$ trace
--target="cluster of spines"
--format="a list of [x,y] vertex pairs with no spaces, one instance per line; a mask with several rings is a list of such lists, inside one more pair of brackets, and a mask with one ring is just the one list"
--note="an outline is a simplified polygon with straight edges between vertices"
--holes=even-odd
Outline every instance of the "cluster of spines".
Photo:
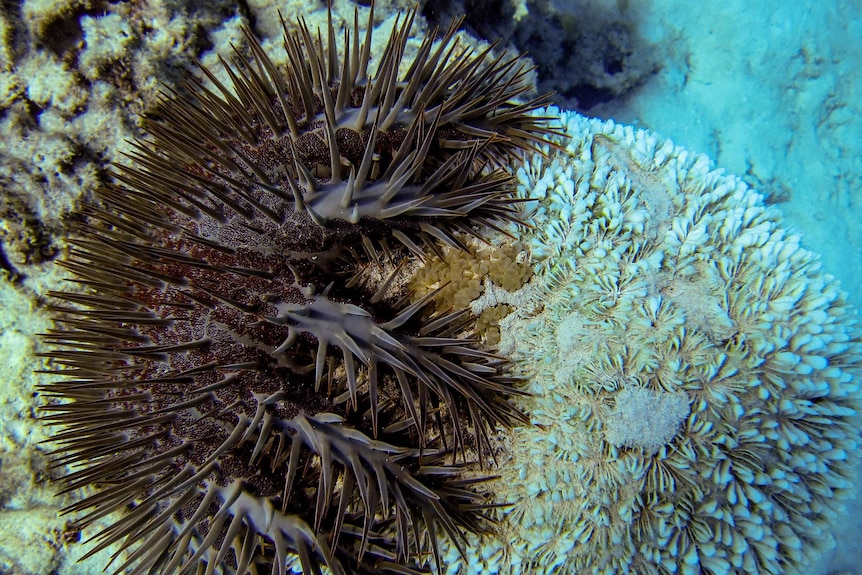
[[62,425],[55,464],[79,466],[66,476],[67,490],[100,483],[103,488],[69,508],[84,526],[119,508],[131,508],[123,518],[95,536],[93,554],[117,542],[131,554],[121,567],[137,573],[284,571],[294,553],[305,571],[417,573],[425,564],[429,544],[438,568],[437,525],[459,546],[463,533],[487,530],[491,504],[443,453],[493,454],[488,431],[527,419],[506,400],[519,392],[507,362],[463,335],[471,323],[465,309],[425,317],[431,296],[411,305],[385,295],[391,277],[369,292],[334,266],[352,258],[352,269],[387,259],[398,272],[407,253],[422,257],[439,242],[463,250],[458,233],[480,236],[483,229],[518,223],[510,177],[502,167],[551,133],[532,112],[541,102],[510,103],[529,88],[524,81],[529,70],[516,58],[491,60],[488,51],[458,55],[452,25],[435,51],[429,34],[403,80],[397,74],[413,19],[412,13],[394,30],[373,79],[367,76],[372,16],[361,48],[357,18],[340,67],[330,18],[327,52],[300,20],[298,35],[285,30],[287,74],[283,76],[251,33],[246,31],[254,62],[224,63],[232,89],[201,66],[214,91],[190,76],[185,94],[168,95],[146,125],[152,140],[136,142],[135,167],[120,166],[97,204],[89,205],[65,265],[84,291],[53,293],[58,326],[45,337],[63,381],[46,386],[46,422]]
[[[358,24],[353,34],[354,46],[339,69],[333,32],[330,27],[328,52],[320,47],[301,20],[297,36],[286,31],[287,83],[251,32],[245,31],[256,64],[247,63],[238,53],[233,66],[224,63],[236,92],[221,84],[213,73],[201,67],[216,89],[212,91],[190,76],[187,94],[165,96],[157,117],[147,124],[156,146],[143,145],[131,156],[142,168],[123,170],[132,183],[171,176],[169,185],[183,192],[171,199],[193,218],[201,212],[220,218],[217,206],[206,205],[209,195],[250,221],[260,215],[280,226],[285,218],[255,199],[252,190],[261,189],[305,212],[317,225],[341,227],[345,221],[366,236],[374,235],[364,228],[368,220],[400,220],[391,235],[421,257],[424,246],[440,241],[463,250],[455,232],[475,235],[478,228],[498,228],[498,221],[518,222],[508,190],[512,179],[503,167],[522,150],[533,150],[550,131],[544,118],[529,113],[542,105],[542,97],[521,104],[510,101],[530,88],[525,79],[530,70],[516,57],[490,59],[490,48],[476,55],[469,51],[454,58],[456,21],[433,51],[434,32],[427,35],[402,81],[397,73],[413,20],[412,12],[392,33],[373,81],[367,78],[370,36],[357,48]],[[353,97],[361,101],[358,108],[347,105]],[[269,162],[275,154],[284,161]],[[345,50],[351,45],[346,31]]]

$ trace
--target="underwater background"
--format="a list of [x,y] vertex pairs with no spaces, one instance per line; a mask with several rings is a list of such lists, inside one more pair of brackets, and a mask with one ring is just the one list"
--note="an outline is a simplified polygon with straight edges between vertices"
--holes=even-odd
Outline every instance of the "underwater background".
[[[859,223],[862,185],[862,4],[858,2],[773,2],[765,0],[688,3],[666,0],[623,1],[453,2],[438,0],[419,6],[427,24],[446,26],[451,18],[465,13],[467,34],[479,40],[503,39],[503,45],[528,51],[536,63],[537,91],[555,90],[560,107],[650,130],[685,148],[708,155],[716,166],[742,178],[785,214],[784,227],[803,233],[805,247],[821,255],[824,271],[837,277],[855,309],[862,308],[862,228]],[[85,550],[57,512],[69,499],[57,496],[41,444],[46,434],[35,424],[36,335],[51,326],[43,307],[46,290],[59,288],[63,274],[52,263],[62,248],[62,230],[80,198],[91,193],[128,138],[137,135],[138,114],[148,109],[162,83],[176,83],[179,69],[195,57],[210,65],[240,39],[239,24],[251,22],[259,35],[279,42],[278,10],[292,17],[307,13],[312,30],[326,20],[322,3],[249,1],[243,3],[50,1],[5,2],[0,10],[0,128],[4,137],[0,157],[0,331],[0,574],[101,573],[106,554],[75,564]],[[836,544],[810,573],[861,573],[862,500],[851,499],[833,527]],[[413,4],[393,0],[376,4],[379,21]],[[352,14],[352,5],[345,2],[334,5],[343,16]]]

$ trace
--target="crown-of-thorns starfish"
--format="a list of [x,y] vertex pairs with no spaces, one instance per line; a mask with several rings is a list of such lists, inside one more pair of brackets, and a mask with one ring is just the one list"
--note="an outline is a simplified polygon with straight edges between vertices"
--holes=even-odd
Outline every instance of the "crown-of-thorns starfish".
[[[95,201],[87,205],[64,265],[81,289],[54,293],[57,325],[46,337],[58,382],[44,386],[46,422],[57,425],[55,466],[72,466],[65,478],[68,491],[95,484],[96,491],[69,507],[84,527],[118,509],[124,516],[95,536],[91,555],[116,543],[129,554],[116,568],[137,573],[283,573],[296,557],[304,571],[415,573],[429,567],[429,548],[440,568],[439,530],[461,548],[464,533],[490,530],[492,502],[446,453],[460,454],[462,461],[492,453],[489,430],[527,421],[507,400],[518,392],[507,362],[466,335],[472,323],[468,310],[429,313],[430,296],[412,304],[394,280],[409,259],[445,245],[466,250],[459,237],[518,221],[507,166],[551,132],[533,113],[545,100],[512,101],[526,92],[528,69],[520,59],[462,50],[456,39],[457,22],[435,43],[436,30],[424,37],[407,72],[399,73],[416,12],[399,19],[370,77],[372,9],[363,39],[357,13],[338,50],[331,12],[325,41],[302,21],[284,29],[285,66],[275,65],[248,29],[249,60],[235,50],[224,84],[205,66],[177,93],[166,94],[146,123],[146,134]],[[376,283],[358,279],[369,265],[392,269]]]

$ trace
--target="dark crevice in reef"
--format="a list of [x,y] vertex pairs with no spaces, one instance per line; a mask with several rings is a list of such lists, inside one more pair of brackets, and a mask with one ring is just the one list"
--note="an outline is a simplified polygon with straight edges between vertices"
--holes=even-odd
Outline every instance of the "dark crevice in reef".
[[0,242],[0,277],[4,277],[11,283],[18,283],[23,277],[21,273],[13,266],[6,254],[2,242]]
[[586,112],[598,105],[625,97],[634,91],[660,68],[656,49],[638,35],[636,23],[624,6],[604,2],[548,0],[529,0],[527,4],[528,14],[516,20],[514,4],[508,0],[430,0],[424,4],[423,14],[431,24],[444,28],[459,15],[466,15],[464,28],[474,35],[487,40],[502,38],[501,45],[517,52],[526,51],[537,66],[537,92],[555,91],[554,103],[566,108]]
[[83,39],[83,31],[81,20],[82,16],[97,16],[105,13],[107,6],[106,2],[97,1],[87,6],[79,6],[71,10],[58,13],[57,17],[46,24],[42,29],[37,31],[39,42],[61,59],[75,55]]

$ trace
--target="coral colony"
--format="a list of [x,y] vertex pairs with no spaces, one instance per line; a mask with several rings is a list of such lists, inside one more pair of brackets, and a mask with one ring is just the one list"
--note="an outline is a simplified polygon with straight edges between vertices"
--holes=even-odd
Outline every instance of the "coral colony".
[[543,111],[557,115],[567,137],[557,141],[564,149],[531,156],[517,169],[518,198],[531,199],[520,216],[535,226],[518,238],[530,250],[535,277],[515,294],[494,288],[490,300],[513,302],[516,310],[500,323],[500,350],[530,375],[529,397],[516,400],[536,425],[515,429],[509,455],[496,469],[501,477],[488,487],[511,506],[503,508],[500,528],[494,539],[473,539],[464,561],[453,547],[446,555],[447,573],[616,574],[811,573],[810,561],[829,544],[831,527],[842,498],[851,491],[859,441],[858,410],[862,345],[853,314],[835,280],[822,272],[816,255],[800,246],[800,236],[781,229],[779,213],[741,180],[711,168],[709,160],[643,130],[587,118],[572,112]]
[[455,40],[456,22],[435,45],[436,30],[424,38],[409,69],[399,72],[415,12],[404,15],[391,34],[373,75],[369,76],[372,14],[363,34],[356,18],[339,54],[331,18],[324,43],[301,21],[285,29],[286,69],[278,69],[249,30],[250,60],[237,53],[224,66],[229,86],[201,66],[210,87],[190,75],[181,93],[167,94],[146,123],[147,134],[94,203],[88,205],[65,266],[82,289],[54,294],[57,327],[47,336],[61,381],[47,386],[46,421],[58,425],[56,464],[70,466],[65,482],[69,491],[92,484],[98,488],[67,510],[81,513],[82,528],[118,509],[126,513],[93,538],[91,554],[116,543],[129,554],[112,567],[137,573],[284,573],[293,560],[305,571],[415,573],[439,562],[439,536],[461,546],[465,534],[488,531],[495,499],[482,488],[483,475],[463,475],[464,464],[493,455],[490,432],[528,419],[508,401],[520,392],[508,362],[470,336],[471,318],[467,309],[430,310],[434,293],[413,301],[404,286],[417,262],[447,247],[465,251],[464,239],[518,221],[513,174],[503,169],[550,134],[543,118],[531,114],[545,99],[514,103],[530,86],[523,80],[530,70],[520,58],[468,51]]
[[781,229],[779,215],[741,181],[712,169],[708,160],[645,132],[543,107],[545,98],[516,103],[530,88],[523,60],[465,50],[455,39],[457,22],[435,43],[435,32],[422,39],[414,62],[401,62],[414,16],[401,17],[370,75],[371,25],[312,33],[302,21],[284,28],[285,66],[276,66],[248,30],[249,54],[223,61],[226,82],[204,67],[146,118],[146,136],[84,214],[64,263],[80,289],[55,294],[56,328],[46,336],[60,381],[46,385],[45,421],[55,425],[56,465],[65,468],[67,490],[94,486],[71,508],[83,528],[119,515],[91,537],[91,553],[115,548],[111,569],[145,573],[448,573],[799,573],[828,539],[828,526],[849,486],[860,432],[854,424],[862,346],[843,295],[796,236]]

